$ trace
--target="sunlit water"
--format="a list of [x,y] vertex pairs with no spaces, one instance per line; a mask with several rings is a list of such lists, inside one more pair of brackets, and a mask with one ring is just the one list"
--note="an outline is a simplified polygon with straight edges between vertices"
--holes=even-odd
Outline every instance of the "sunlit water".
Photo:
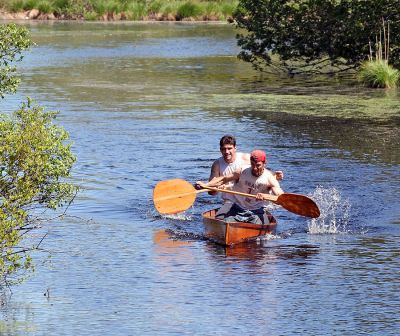
[[[294,335],[397,335],[400,326],[399,309],[400,233],[399,195],[400,177],[399,100],[397,91],[366,90],[353,83],[322,79],[315,81],[261,76],[236,59],[235,30],[224,25],[134,24],[74,24],[30,25],[36,46],[22,64],[23,81],[18,95],[6,97],[0,104],[3,111],[12,111],[27,94],[46,107],[61,111],[57,121],[69,131],[78,160],[74,172],[74,181],[83,187],[69,211],[70,216],[42,228],[48,235],[41,246],[45,250],[35,254],[36,271],[24,284],[13,287],[1,309],[0,333],[10,335]],[[272,210],[278,221],[278,233],[234,248],[224,248],[207,241],[202,234],[201,213],[219,204],[219,199],[200,193],[191,209],[181,215],[161,216],[153,208],[152,191],[158,181],[180,177],[191,182],[207,179],[212,161],[219,156],[218,140],[225,133],[236,134],[240,152],[260,148],[267,151],[270,168],[284,170],[283,190],[311,196],[321,208],[321,218],[310,220],[276,207]]]

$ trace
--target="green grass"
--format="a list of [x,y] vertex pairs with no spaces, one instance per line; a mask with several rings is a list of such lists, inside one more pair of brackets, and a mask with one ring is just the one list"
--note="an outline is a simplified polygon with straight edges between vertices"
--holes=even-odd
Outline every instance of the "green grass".
[[365,84],[370,87],[381,88],[396,88],[400,77],[400,71],[393,68],[386,60],[378,59],[376,60],[370,60],[363,63],[358,74],[359,80]]
[[211,17],[214,19],[225,20],[230,17],[238,4],[238,0],[134,0],[0,0],[0,5],[5,11],[12,12],[20,12],[38,8],[41,13],[52,13],[58,16],[62,15],[66,18],[83,18],[87,20],[96,20],[108,14],[119,14],[124,13],[124,17],[130,20],[142,20],[150,17],[167,18],[181,20],[188,18],[199,20],[203,20]]
[[378,36],[377,34],[375,44],[369,43],[370,52],[368,61],[364,62],[361,66],[358,75],[358,79],[368,86],[376,88],[396,88],[400,77],[400,71],[389,65],[390,47],[389,43],[390,37],[390,25],[388,21],[383,20],[382,24],[382,28]]
[[23,11],[24,9],[24,1],[22,0],[14,0],[9,2],[5,8],[9,10],[11,12],[16,12]]
[[178,17],[182,19],[183,18],[187,18],[192,17],[194,18],[199,16],[203,14],[204,12],[203,7],[201,7],[198,3],[191,1],[189,1],[184,3],[178,8],[177,13]]
[[41,13],[48,14],[54,12],[54,9],[53,4],[47,1],[43,0],[41,0],[37,5],[35,8],[37,8],[40,12]]

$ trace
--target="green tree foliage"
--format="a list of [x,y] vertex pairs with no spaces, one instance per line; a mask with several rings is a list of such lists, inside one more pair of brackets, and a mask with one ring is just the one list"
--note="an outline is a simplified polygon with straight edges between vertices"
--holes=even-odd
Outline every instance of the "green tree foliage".
[[234,16],[237,27],[245,29],[245,33],[238,34],[238,44],[242,49],[238,57],[245,61],[251,62],[256,69],[265,70],[267,66],[285,70],[292,74],[308,72],[337,72],[359,67],[362,62],[368,58],[370,41],[374,44],[381,31],[383,20],[390,23],[391,30],[390,34],[391,58],[395,66],[400,66],[400,4],[398,0],[291,0],[287,1],[277,0],[241,0]]
[[57,113],[49,112],[29,100],[17,111],[11,115],[0,115],[0,192],[0,274],[6,277],[11,275],[17,270],[30,268],[32,264],[28,252],[36,247],[22,247],[20,243],[25,234],[36,228],[40,217],[47,208],[54,209],[72,200],[78,188],[64,180],[70,175],[75,158],[71,151],[70,144],[65,144],[69,134],[62,128],[52,123]]
[[25,28],[14,24],[0,25],[0,95],[2,99],[5,94],[15,92],[20,81],[16,74],[15,62],[22,60],[23,57],[22,52],[30,47],[32,43],[28,37],[29,31]]
[[[77,191],[77,187],[67,181],[75,159],[68,141],[69,135],[63,128],[52,123],[58,113],[46,111],[40,106],[28,99],[18,110],[11,114],[0,113],[0,288],[5,284],[21,280],[20,271],[34,269],[29,253],[37,248],[39,244],[26,242],[28,234],[39,227],[48,209],[55,209],[72,201]],[[21,58],[20,53],[31,45],[26,29],[12,25],[2,25],[0,29],[2,57],[0,61],[4,68],[5,79],[0,82],[0,93],[11,92],[16,90],[18,82],[12,75],[8,74],[10,62]],[[11,40],[3,42],[3,36],[7,36]]]

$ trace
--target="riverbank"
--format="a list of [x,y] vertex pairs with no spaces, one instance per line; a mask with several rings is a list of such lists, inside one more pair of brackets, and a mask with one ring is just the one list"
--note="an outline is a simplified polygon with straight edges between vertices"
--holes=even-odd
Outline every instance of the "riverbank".
[[110,1],[98,0],[80,0],[69,2],[65,0],[18,0],[14,1],[4,0],[0,1],[0,20],[75,20],[98,21],[119,21],[123,20],[132,21],[227,21],[232,19],[233,13],[237,7],[238,1],[197,1],[191,0],[159,1],[155,0],[147,2],[136,1],[130,2],[119,0]]
[[87,19],[84,15],[58,15],[54,13],[42,13],[38,9],[34,9],[15,13],[4,12],[0,12],[0,20],[8,21],[18,20],[44,20],[42,21],[51,20],[73,20],[96,21],[172,21],[189,21],[198,22],[202,21],[223,22],[231,21],[231,18],[223,19],[213,15],[207,15],[199,17],[186,17],[182,18],[173,14],[162,14],[160,13],[147,15],[137,19],[132,19],[127,16],[126,13],[108,13]]

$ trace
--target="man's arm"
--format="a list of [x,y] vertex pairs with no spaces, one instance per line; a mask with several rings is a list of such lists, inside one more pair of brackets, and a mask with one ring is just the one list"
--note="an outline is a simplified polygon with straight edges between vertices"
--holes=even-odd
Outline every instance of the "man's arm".
[[[279,183],[276,178],[275,175],[272,175],[269,179],[270,187],[274,195],[278,196],[284,193],[284,192],[280,186]],[[257,199],[260,200],[270,200],[270,194],[258,193],[257,195]]]
[[238,172],[236,172],[232,174],[227,176],[223,176],[215,177],[210,181],[206,183],[202,182],[203,181],[198,181],[197,184],[202,187],[219,187],[231,181],[236,181],[239,179],[240,175],[240,173]]
[[[210,181],[215,178],[220,176],[220,172],[218,159],[217,161],[216,159],[212,165],[210,173],[209,180]],[[215,191],[209,191],[208,194],[211,195],[215,195],[218,193]]]
[[269,180],[269,181],[271,185],[271,189],[273,193],[273,194],[278,196],[284,193],[284,192],[280,186],[280,185],[278,181],[275,176],[276,175],[272,175]]

